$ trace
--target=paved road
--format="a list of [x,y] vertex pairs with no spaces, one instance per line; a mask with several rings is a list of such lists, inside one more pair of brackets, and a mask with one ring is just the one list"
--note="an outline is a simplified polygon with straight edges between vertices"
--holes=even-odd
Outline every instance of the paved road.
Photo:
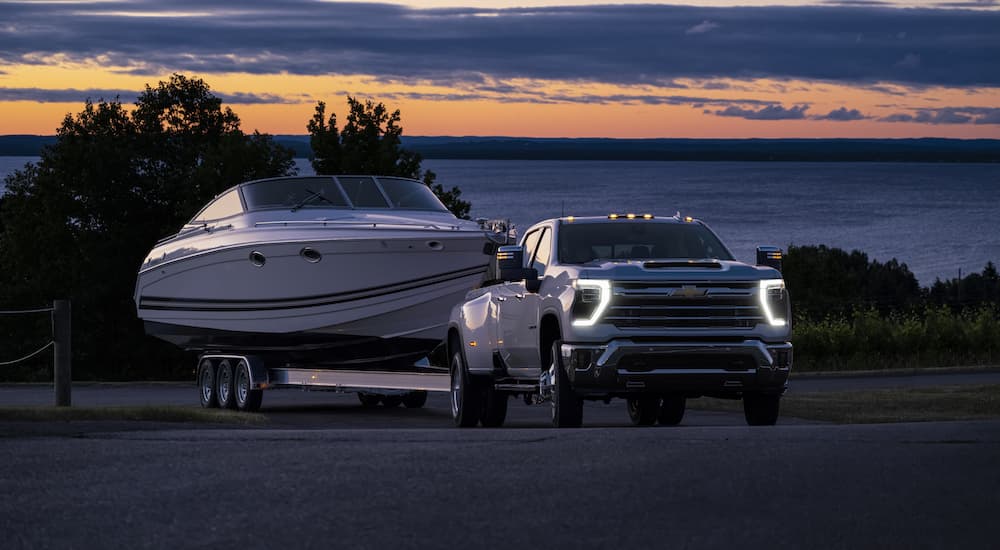
[[1000,421],[970,422],[850,426],[786,425],[762,428],[693,425],[676,428],[624,428],[462,430],[449,428],[356,430],[239,428],[124,431],[95,427],[69,437],[0,437],[0,530],[3,549],[40,548],[624,548],[878,548],[996,548],[1000,479]]
[[[587,404],[584,430],[547,429],[548,407],[512,403],[508,430],[462,430],[451,428],[446,394],[432,394],[425,409],[362,409],[353,395],[276,389],[265,394],[266,427],[96,422],[0,423],[0,548],[295,548],[433,548],[452,547],[599,548],[631,546],[641,548],[996,548],[1000,488],[1000,421],[840,426],[782,418],[777,427],[747,428],[740,414],[691,411],[680,428],[629,428],[622,401]],[[76,405],[196,405],[193,384],[80,386],[73,391]],[[42,386],[0,386],[0,406],[50,404],[52,389]],[[852,379],[797,380],[791,391],[843,389]],[[874,384],[910,385],[941,380],[893,377]],[[991,383],[994,379],[947,377],[947,383]]]

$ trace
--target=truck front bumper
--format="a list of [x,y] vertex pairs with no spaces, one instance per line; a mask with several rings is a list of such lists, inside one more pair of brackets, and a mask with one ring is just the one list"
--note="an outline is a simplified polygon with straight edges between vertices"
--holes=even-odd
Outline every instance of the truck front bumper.
[[782,393],[785,389],[792,362],[792,344],[788,342],[770,343],[752,339],[730,342],[639,342],[621,339],[614,340],[603,346],[584,344],[562,344],[563,363],[572,384],[579,394],[627,394],[680,392],[695,395],[739,396],[746,392]]

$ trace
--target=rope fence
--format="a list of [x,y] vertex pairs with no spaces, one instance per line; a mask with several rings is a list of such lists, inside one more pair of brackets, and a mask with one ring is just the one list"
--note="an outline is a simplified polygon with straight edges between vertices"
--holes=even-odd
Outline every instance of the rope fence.
[[0,310],[0,316],[45,313],[50,313],[52,322],[52,339],[41,347],[29,354],[14,360],[0,362],[0,366],[9,366],[29,360],[39,355],[51,347],[53,351],[53,372],[56,406],[71,406],[71,332],[70,321],[71,317],[70,302],[66,300],[55,300],[52,307],[15,310]]
[[6,366],[15,364],[26,361],[38,355],[50,347],[54,345],[55,341],[50,341],[44,345],[44,346],[33,352],[23,357],[10,361],[0,362],[0,366]]

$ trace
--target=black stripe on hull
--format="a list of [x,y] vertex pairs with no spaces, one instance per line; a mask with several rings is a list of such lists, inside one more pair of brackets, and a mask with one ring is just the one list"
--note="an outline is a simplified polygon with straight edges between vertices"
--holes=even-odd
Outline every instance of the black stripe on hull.
[[371,336],[317,333],[313,332],[271,333],[242,332],[200,328],[145,321],[144,325],[146,333],[176,345],[188,351],[203,353],[224,353],[254,355],[262,357],[269,366],[292,365],[308,365],[315,368],[349,368],[356,369],[375,368],[379,369],[411,367],[413,363],[429,354],[441,341],[432,339],[399,337],[395,338],[382,338]]
[[472,276],[481,275],[487,271],[484,265],[450,272],[413,280],[354,291],[315,296],[281,299],[252,300],[216,299],[191,299],[141,296],[139,309],[163,311],[185,311],[230,312],[297,309],[347,303],[355,301],[388,296],[422,287],[448,282]]

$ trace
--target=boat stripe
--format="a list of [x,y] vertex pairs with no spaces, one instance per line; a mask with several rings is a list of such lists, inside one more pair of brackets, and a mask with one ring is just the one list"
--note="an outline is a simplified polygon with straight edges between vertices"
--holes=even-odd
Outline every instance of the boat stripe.
[[[223,311],[227,312],[308,308],[374,298],[393,294],[425,286],[432,285],[483,274],[486,270],[486,265],[454,271],[414,280],[355,291],[308,297],[261,300],[225,300],[140,297],[140,309],[172,311]],[[192,306],[189,304],[201,304]]]

